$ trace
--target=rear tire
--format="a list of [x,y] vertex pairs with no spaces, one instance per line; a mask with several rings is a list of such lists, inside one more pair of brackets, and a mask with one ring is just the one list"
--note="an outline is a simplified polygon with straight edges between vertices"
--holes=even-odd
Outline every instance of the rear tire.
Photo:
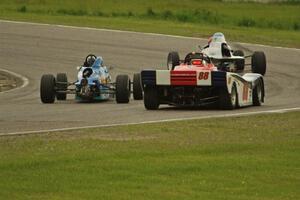
[[159,107],[159,100],[158,91],[156,87],[151,86],[147,86],[144,90],[144,105],[147,110],[157,110]]
[[238,96],[236,86],[234,83],[232,87],[231,93],[228,93],[227,88],[224,88],[220,89],[219,100],[219,106],[221,109],[228,110],[232,110],[236,108],[238,104]]
[[168,70],[173,70],[176,65],[177,67],[180,63],[180,60],[178,52],[173,51],[168,54],[167,63]]
[[143,98],[143,94],[141,82],[141,74],[139,73],[135,73],[133,77],[133,96],[134,100],[142,100]]
[[263,84],[261,80],[260,80],[258,84],[254,87],[253,92],[252,101],[253,99],[253,105],[256,106],[261,106],[261,105],[263,101],[263,87],[262,83]]
[[252,54],[251,64],[252,72],[254,73],[258,73],[262,75],[265,75],[266,71],[266,58],[264,52],[254,52],[253,56]]
[[47,74],[42,76],[40,84],[40,97],[42,102],[45,103],[54,103],[55,99],[55,78],[54,76],[50,74]]
[[118,75],[116,78],[116,102],[119,103],[127,103],[129,102],[130,92],[130,80],[128,76],[129,75]]
[[[235,62],[236,65],[236,69],[239,71],[243,71],[245,66],[245,60],[239,60]],[[239,56],[244,57],[244,52],[241,50],[237,50],[233,52],[234,57],[235,56]]]
[[[68,84],[67,75],[64,73],[58,73],[56,77],[56,84],[57,90],[62,91],[66,91],[68,86]],[[57,100],[66,100],[66,98],[67,94],[65,93],[56,93],[56,96]],[[60,82],[62,83],[57,83]]]

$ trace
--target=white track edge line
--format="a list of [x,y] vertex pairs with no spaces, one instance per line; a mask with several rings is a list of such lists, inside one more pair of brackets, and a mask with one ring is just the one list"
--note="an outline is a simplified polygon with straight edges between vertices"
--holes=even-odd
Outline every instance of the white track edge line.
[[17,132],[5,133],[0,133],[0,137],[3,136],[14,136],[31,134],[46,133],[56,132],[63,131],[68,131],[80,129],[102,128],[109,127],[120,126],[137,125],[146,124],[159,123],[177,121],[191,120],[204,119],[219,118],[232,117],[245,116],[259,114],[279,113],[283,113],[287,112],[300,110],[300,107],[295,107],[293,108],[277,109],[273,110],[259,111],[248,112],[242,113],[224,114],[212,116],[191,117],[187,118],[181,118],[165,119],[161,120],[145,121],[141,122],[123,123],[114,124],[98,125],[87,126],[77,127],[61,128],[44,130],[30,131]]
[[22,85],[13,89],[1,92],[0,93],[0,94],[12,92],[19,89],[26,87],[29,83],[29,79],[26,77],[17,73],[4,69],[0,68],[0,71],[2,71],[6,73],[11,74],[11,75],[21,79],[23,83],[22,84]]
[[[146,32],[128,31],[124,30],[112,29],[98,28],[86,27],[74,26],[68,25],[50,24],[44,23],[30,22],[14,21],[10,20],[6,20],[0,19],[0,22],[12,23],[21,24],[36,25],[45,26],[49,26],[66,28],[75,29],[90,30],[105,31],[112,32],[127,33],[131,33],[144,35],[161,36],[171,37],[175,38],[194,39],[201,40],[205,40],[207,39],[201,38],[191,37],[185,36],[181,36],[165,34]],[[253,45],[257,46],[273,48],[282,49],[293,50],[300,51],[300,49],[296,48],[282,47],[278,46],[274,46],[258,44],[249,43],[233,42],[235,43],[243,45]]]

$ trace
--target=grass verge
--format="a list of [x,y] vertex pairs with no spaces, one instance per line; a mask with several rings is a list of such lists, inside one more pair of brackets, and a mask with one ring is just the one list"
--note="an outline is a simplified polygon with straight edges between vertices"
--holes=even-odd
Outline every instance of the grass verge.
[[135,125],[36,135],[13,137],[0,137],[0,199],[170,199],[273,199],[297,199],[300,195],[299,189],[300,185],[300,111],[290,113],[216,119],[197,120],[141,125]]
[[80,26],[84,26],[138,31],[143,32],[152,32],[176,35],[192,36],[197,37],[207,37],[218,30],[224,32],[228,39],[232,41],[237,41],[266,44],[300,48],[300,40],[299,36],[300,30],[300,2],[296,1],[278,2],[265,4],[250,2],[229,2],[218,0],[211,1],[207,0],[189,0],[179,1],[167,0],[163,1],[153,0],[149,1],[143,0],[135,0],[125,1],[117,0],[113,1],[95,0],[88,0],[83,2],[79,0],[67,0],[63,1],[55,0],[25,0],[21,1],[17,0],[4,0],[0,2],[0,18],[4,19],[39,22]]

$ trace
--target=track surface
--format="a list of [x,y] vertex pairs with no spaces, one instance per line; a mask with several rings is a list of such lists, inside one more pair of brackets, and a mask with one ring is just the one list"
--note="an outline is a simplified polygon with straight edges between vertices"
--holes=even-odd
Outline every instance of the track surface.
[[183,55],[192,50],[197,50],[197,44],[204,45],[207,41],[202,39],[174,37],[159,35],[88,29],[32,24],[13,23],[0,21],[0,68],[9,70],[23,75],[29,79],[29,86],[6,93],[0,93],[0,133],[5,133],[84,126],[108,124],[142,122],[147,121],[192,117],[213,116],[223,114],[240,113],[298,107],[300,106],[300,51],[296,49],[275,48],[249,44],[231,44],[232,47],[242,49],[248,53],[257,50],[264,51],[267,56],[268,67],[265,79],[266,89],[266,103],[260,107],[250,107],[232,111],[208,110],[196,110],[178,109],[166,106],[157,111],[145,111],[142,101],[132,101],[128,104],[117,104],[113,101],[97,103],[79,103],[74,101],[72,96],[68,96],[69,100],[52,104],[41,104],[39,96],[39,85],[41,75],[47,73],[67,72],[69,80],[74,81],[76,74],[76,66],[80,65],[87,54],[92,53],[103,56],[106,66],[113,66],[111,72],[114,79],[117,74],[123,73],[131,75],[136,72],[146,68],[165,69],[167,53],[171,50],[178,50]]

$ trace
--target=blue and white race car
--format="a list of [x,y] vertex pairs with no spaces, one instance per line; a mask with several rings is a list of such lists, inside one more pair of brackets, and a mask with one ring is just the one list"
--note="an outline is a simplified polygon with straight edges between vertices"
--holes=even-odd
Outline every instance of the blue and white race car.
[[43,103],[54,103],[55,99],[60,100],[66,100],[67,94],[75,94],[75,99],[81,101],[110,100],[108,99],[115,98],[117,103],[128,103],[130,98],[131,92],[131,85],[133,85],[133,99],[138,100],[143,99],[143,94],[141,84],[140,74],[134,74],[133,81],[132,83],[128,75],[118,75],[115,82],[110,81],[112,80],[107,67],[103,65],[103,61],[102,57],[98,57],[90,53],[86,58],[83,65],[78,68],[77,80],[74,82],[68,82],[67,75],[64,73],[58,73],[56,77],[51,74],[46,74],[42,76],[40,86],[40,98]]

